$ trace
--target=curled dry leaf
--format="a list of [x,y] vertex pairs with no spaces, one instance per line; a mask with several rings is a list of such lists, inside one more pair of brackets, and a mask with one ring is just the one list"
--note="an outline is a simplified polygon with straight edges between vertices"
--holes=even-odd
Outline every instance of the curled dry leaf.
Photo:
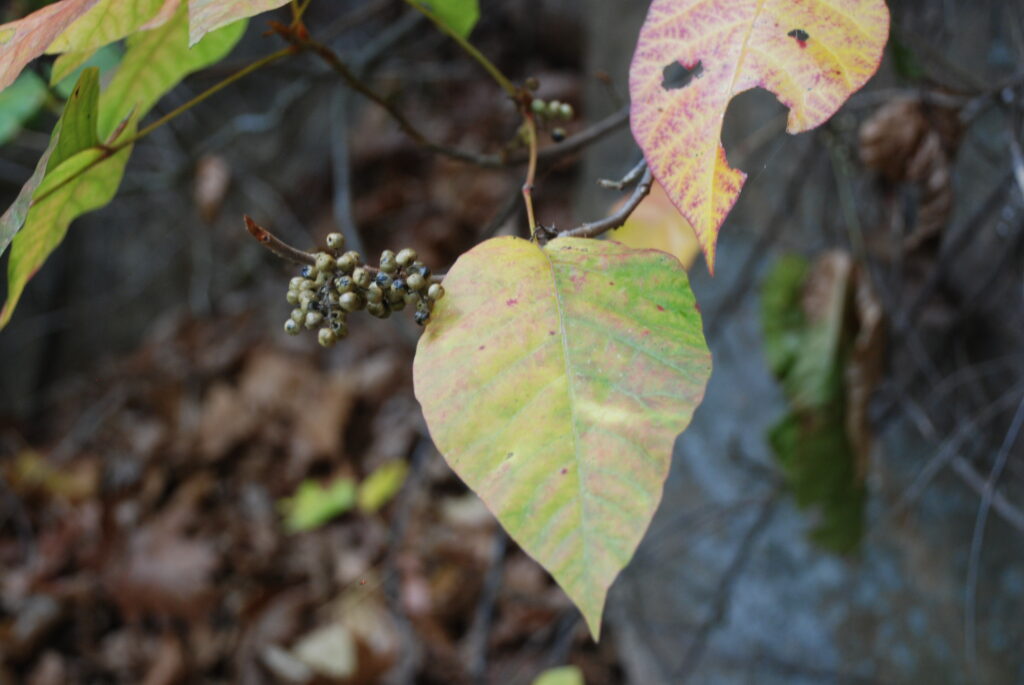
[[925,105],[918,98],[901,98],[890,102],[880,108],[862,124],[859,133],[859,151],[861,160],[867,167],[876,171],[891,183],[914,183],[920,190],[917,221],[912,231],[904,240],[904,250],[910,252],[919,249],[926,243],[936,242],[952,211],[953,199],[951,160],[961,137],[962,127],[957,112],[951,109]]

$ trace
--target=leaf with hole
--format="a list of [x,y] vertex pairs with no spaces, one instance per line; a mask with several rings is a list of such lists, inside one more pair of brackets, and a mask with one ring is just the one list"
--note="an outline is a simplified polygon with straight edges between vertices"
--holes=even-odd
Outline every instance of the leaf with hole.
[[414,364],[414,385],[433,440],[456,473],[481,497],[512,537],[549,571],[580,609],[596,638],[608,588],[633,554],[659,502],[674,442],[702,398],[712,364],[685,271],[673,256],[654,250],[635,250],[611,241],[555,239],[542,248],[522,239],[507,237],[488,240],[461,256],[445,278],[446,297],[439,301],[418,346]]
[[720,141],[723,121],[729,102],[736,95],[757,86],[772,91],[789,110],[787,131],[794,134],[814,128],[830,118],[850,95],[864,85],[877,69],[888,34],[889,13],[883,0],[654,0],[644,23],[630,69],[631,129],[653,172],[679,210],[692,223],[712,271],[719,228],[738,197],[746,175],[730,167]]

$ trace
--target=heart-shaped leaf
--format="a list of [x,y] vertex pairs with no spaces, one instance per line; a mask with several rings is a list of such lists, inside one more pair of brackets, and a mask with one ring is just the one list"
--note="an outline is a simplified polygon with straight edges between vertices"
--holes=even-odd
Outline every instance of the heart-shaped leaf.
[[733,96],[758,86],[771,91],[790,109],[787,131],[794,134],[816,127],[828,119],[877,69],[888,34],[889,16],[884,0],[653,0],[630,68],[631,128],[654,174],[679,210],[693,225],[712,271],[719,228],[735,202],[747,175],[729,166],[720,139],[725,110]]
[[477,492],[513,538],[548,570],[581,610],[596,639],[608,588],[633,554],[656,509],[669,468],[672,445],[701,400],[710,371],[710,357],[685,271],[674,257],[655,250],[635,250],[611,241],[555,239],[543,249],[523,239],[507,237],[488,240],[461,256],[445,279],[446,296],[440,300],[418,346],[414,366],[415,389],[434,441],[456,473]]

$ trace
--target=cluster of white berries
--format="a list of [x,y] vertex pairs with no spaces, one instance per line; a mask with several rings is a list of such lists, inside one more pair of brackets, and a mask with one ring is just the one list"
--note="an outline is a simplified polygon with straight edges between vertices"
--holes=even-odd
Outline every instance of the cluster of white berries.
[[[539,98],[534,98],[531,103],[531,109],[540,125],[547,126],[562,122],[567,122],[573,119],[574,111],[572,105],[557,100],[545,101]],[[565,129],[556,125],[551,131],[552,139],[558,142],[565,139],[566,135]]]
[[347,315],[365,309],[369,314],[382,319],[408,306],[415,308],[414,321],[424,326],[430,317],[434,303],[444,295],[442,284],[431,282],[431,270],[418,260],[414,250],[406,248],[396,254],[390,250],[385,250],[376,269],[363,265],[361,254],[354,251],[344,251],[344,238],[339,232],[327,235],[327,251],[315,254],[315,264],[303,266],[299,276],[290,279],[287,302],[296,307],[284,325],[284,331],[295,336],[304,329],[318,330],[318,343],[328,348],[347,335]]

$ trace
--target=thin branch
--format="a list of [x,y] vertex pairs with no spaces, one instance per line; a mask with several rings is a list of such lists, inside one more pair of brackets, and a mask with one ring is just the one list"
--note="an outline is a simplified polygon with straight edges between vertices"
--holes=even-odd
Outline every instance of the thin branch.
[[620,191],[636,182],[647,168],[646,159],[643,158],[624,176],[618,181],[607,179],[599,179],[598,184],[605,188],[612,189]]
[[578,227],[559,232],[557,237],[582,237],[591,238],[596,237],[608,231],[624,225],[628,218],[650,192],[654,178],[649,168],[645,168],[643,175],[629,200],[615,213],[601,220],[584,224]]
[[447,35],[453,40],[488,73],[495,82],[511,97],[517,97],[518,90],[504,74],[487,58],[465,38],[456,32],[436,15],[416,0],[404,0],[411,6],[423,14],[434,23],[439,30]]
[[536,122],[532,113],[525,111],[523,113],[526,129],[528,135],[529,159],[526,178],[522,187],[522,194],[526,209],[529,231],[532,240],[535,236],[537,227],[532,199],[532,193],[536,177],[537,163],[537,129]]
[[998,482],[1004,470],[1011,450],[1024,426],[1024,398],[1019,403],[1010,427],[997,454],[982,496],[978,511],[972,536],[965,592],[965,639],[968,665],[973,672],[977,667],[976,611],[976,597],[982,545],[989,512]]

